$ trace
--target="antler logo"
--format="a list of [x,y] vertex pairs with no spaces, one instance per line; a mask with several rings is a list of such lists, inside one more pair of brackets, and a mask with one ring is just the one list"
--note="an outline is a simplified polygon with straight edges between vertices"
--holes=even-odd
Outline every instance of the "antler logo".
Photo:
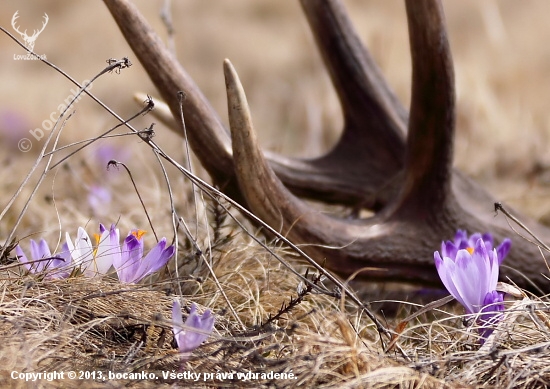
[[33,34],[31,36],[27,35],[26,30],[23,32],[19,31],[18,27],[16,25],[16,21],[18,17],[18,9],[13,16],[11,23],[14,30],[20,34],[24,41],[26,48],[31,51],[34,51],[34,47],[36,39],[46,26],[49,20],[49,16],[45,13],[44,17],[44,21],[41,30],[33,30]]

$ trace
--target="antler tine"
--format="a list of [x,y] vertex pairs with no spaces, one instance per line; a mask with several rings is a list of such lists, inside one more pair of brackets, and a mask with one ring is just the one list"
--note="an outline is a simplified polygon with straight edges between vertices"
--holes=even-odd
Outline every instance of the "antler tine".
[[[269,166],[258,145],[254,131],[246,97],[239,79],[230,62],[226,60],[224,64],[234,159],[239,185],[249,206],[255,214],[274,228],[278,228],[294,242],[309,244],[304,249],[316,259],[326,258],[328,267],[343,274],[350,274],[364,267],[378,266],[384,268],[384,272],[368,272],[370,277],[398,279],[435,284],[438,280],[430,250],[411,245],[411,241],[423,235],[422,228],[413,228],[407,223],[391,221],[387,222],[377,217],[361,222],[350,223],[343,220],[329,217],[310,208],[286,189]],[[417,257],[419,251],[423,251],[423,260]]]
[[[300,0],[301,5],[325,64],[329,70],[332,81],[340,98],[346,117],[363,116],[366,109],[373,120],[380,121],[370,125],[379,126],[390,134],[385,136],[397,137],[399,139],[390,139],[389,143],[402,144],[404,134],[406,129],[404,125],[408,120],[408,114],[386,82],[379,69],[369,52],[362,44],[341,1],[337,0]],[[377,115],[385,120],[377,119]]]
[[37,36],[38,35],[44,30],[49,20],[49,18],[47,14],[45,14],[44,17],[45,20],[44,21],[41,29],[36,31],[33,35]]
[[402,207],[411,210],[429,210],[436,214],[441,212],[451,194],[453,147],[455,124],[455,98],[453,65],[447,35],[442,5],[436,1],[416,1],[406,0],[406,7],[409,29],[409,36],[412,61],[412,91],[405,171],[405,179],[402,192]]
[[11,21],[12,25],[13,25],[18,18],[19,17],[18,12],[18,11],[17,9],[13,16]]
[[21,35],[25,34],[26,32],[26,30],[25,29],[25,33],[21,33],[15,23],[16,23],[16,21],[19,17],[18,13],[18,9],[14,14],[11,21],[12,26],[16,32],[17,32]]
[[[160,39],[134,5],[127,0],[104,0],[106,5],[110,11],[127,41],[170,108],[175,118],[180,116],[180,110],[177,95],[179,91],[183,91],[186,95],[183,106],[190,144],[199,157],[203,165],[217,183],[224,184],[233,177],[233,164],[230,149],[229,135],[221,122],[220,118],[191,78],[184,70],[165,47]],[[177,131],[182,132],[180,123]]]
[[[321,53],[341,102],[345,120],[344,134],[341,142],[345,142],[349,138],[354,144],[361,143],[360,147],[365,149],[364,155],[370,157],[372,164],[379,164],[383,172],[390,171],[396,173],[403,165],[402,152],[404,148],[404,136],[407,120],[407,113],[389,87],[369,52],[363,46],[354,29],[341,1],[335,0],[301,0],[301,4],[318,47]],[[333,153],[345,153],[350,144],[337,149]]]
[[[226,59],[224,63],[224,73],[226,86],[229,118],[232,138],[233,152],[236,173],[240,188],[249,207],[254,211],[258,211],[258,216],[269,221],[268,223],[275,228],[283,227],[282,213],[276,208],[291,202],[296,204],[288,208],[297,219],[306,209],[298,206],[298,201],[293,197],[276,177],[274,173],[267,163],[260,150],[256,135],[253,129],[251,116],[245,93],[237,74],[230,61]],[[289,227],[287,222],[284,227]]]

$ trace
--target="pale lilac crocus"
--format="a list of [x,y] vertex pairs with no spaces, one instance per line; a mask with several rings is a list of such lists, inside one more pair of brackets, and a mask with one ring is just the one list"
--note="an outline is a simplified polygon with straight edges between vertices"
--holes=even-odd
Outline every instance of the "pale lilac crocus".
[[101,223],[100,225],[100,233],[95,235],[97,247],[94,253],[94,260],[93,264],[94,266],[93,270],[99,274],[106,274],[115,261],[119,259],[121,254],[120,243],[120,236],[119,231],[113,223],[108,231]]
[[82,273],[86,273],[93,261],[93,249],[90,237],[82,227],[78,227],[77,236],[74,242],[72,241],[68,232],[66,234],[66,243],[68,247],[72,257],[75,267],[79,267]]
[[102,217],[108,214],[109,210],[109,205],[112,200],[112,194],[109,188],[101,185],[95,184],[89,187],[87,199],[92,211],[94,215],[98,217]]
[[38,243],[33,240],[30,241],[31,253],[32,261],[29,261],[19,244],[15,249],[17,258],[27,269],[30,273],[38,273],[48,271],[46,277],[51,278],[66,278],[70,274],[69,267],[71,264],[71,257],[68,248],[66,244],[63,245],[61,253],[52,255],[47,242],[42,238]]
[[477,233],[469,237],[465,231],[458,230],[454,241],[442,242],[441,253],[436,251],[434,255],[435,264],[439,275],[444,285],[454,298],[462,304],[468,314],[476,314],[483,312],[479,317],[479,321],[482,326],[481,332],[484,339],[491,331],[483,327],[487,323],[493,322],[492,317],[498,312],[504,310],[502,294],[496,291],[500,265],[511,248],[511,240],[505,239],[497,248],[493,248],[493,237],[489,234],[482,235]]
[[75,266],[79,266],[82,273],[90,277],[106,274],[117,257],[120,256],[119,231],[112,225],[108,230],[100,223],[99,234],[95,234],[96,242],[96,247],[93,246],[90,237],[82,227],[79,227],[74,245],[68,233],[66,235],[67,246],[71,254]]
[[145,257],[143,256],[144,250],[143,235],[145,232],[141,230],[132,230],[123,242],[120,257],[115,257],[113,264],[117,272],[120,281],[124,283],[136,283],[145,277],[157,271],[166,265],[169,260],[175,253],[175,248],[173,245],[166,247],[167,243],[166,238],[162,238],[158,243]]
[[172,316],[174,337],[178,346],[180,353],[188,354],[201,345],[213,331],[215,318],[212,315],[210,310],[206,310],[204,314],[201,315],[197,313],[196,305],[192,303],[190,313],[184,324],[181,312],[181,307],[179,301],[175,300],[172,309]]

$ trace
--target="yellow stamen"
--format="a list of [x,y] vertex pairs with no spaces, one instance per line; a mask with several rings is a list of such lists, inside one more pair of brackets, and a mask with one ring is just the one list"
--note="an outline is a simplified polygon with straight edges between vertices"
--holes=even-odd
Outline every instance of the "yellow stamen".
[[137,229],[131,232],[133,236],[134,236],[139,240],[141,240],[141,238],[146,232],[147,231]]
[[96,257],[99,243],[100,243],[101,235],[97,233],[93,233],[95,234],[93,235],[96,243],[95,247],[93,251],[93,254],[94,258]]
[[466,249],[470,254],[471,255],[473,254],[474,250],[475,249],[471,247],[467,247]]

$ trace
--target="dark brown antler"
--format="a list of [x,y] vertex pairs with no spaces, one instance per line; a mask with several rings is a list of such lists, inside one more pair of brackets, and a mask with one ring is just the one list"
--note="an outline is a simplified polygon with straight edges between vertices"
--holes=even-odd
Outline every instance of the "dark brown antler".
[[[296,243],[306,244],[305,250],[320,262],[326,260],[328,267],[345,276],[365,267],[382,267],[386,272],[363,273],[364,277],[409,281],[427,284],[440,284],[433,261],[433,254],[442,240],[452,237],[457,229],[492,232],[498,241],[511,234],[502,218],[494,218],[491,211],[494,200],[483,190],[452,168],[455,105],[453,71],[441,4],[435,0],[406,0],[413,69],[412,98],[410,119],[385,82],[369,54],[361,45],[339,0],[302,0],[302,5],[336,89],[344,111],[345,129],[337,146],[325,156],[310,160],[292,159],[261,152],[256,140],[244,91],[229,61],[224,62],[231,131],[231,141],[220,120],[197,87],[128,0],[104,0],[127,40],[175,115],[179,112],[176,92],[183,90],[188,95],[183,107],[192,148],[217,183],[224,185],[229,194],[236,196],[261,218],[273,227],[278,228]],[[517,275],[518,270],[545,290],[550,289],[545,278],[546,267],[536,246],[514,237],[512,250],[501,273],[503,277],[508,276],[521,286],[532,287],[527,279]],[[377,211],[374,217],[366,219],[344,220],[322,214],[297,198],[295,194],[351,205],[358,205]],[[530,224],[543,239],[550,237],[549,230]]]

